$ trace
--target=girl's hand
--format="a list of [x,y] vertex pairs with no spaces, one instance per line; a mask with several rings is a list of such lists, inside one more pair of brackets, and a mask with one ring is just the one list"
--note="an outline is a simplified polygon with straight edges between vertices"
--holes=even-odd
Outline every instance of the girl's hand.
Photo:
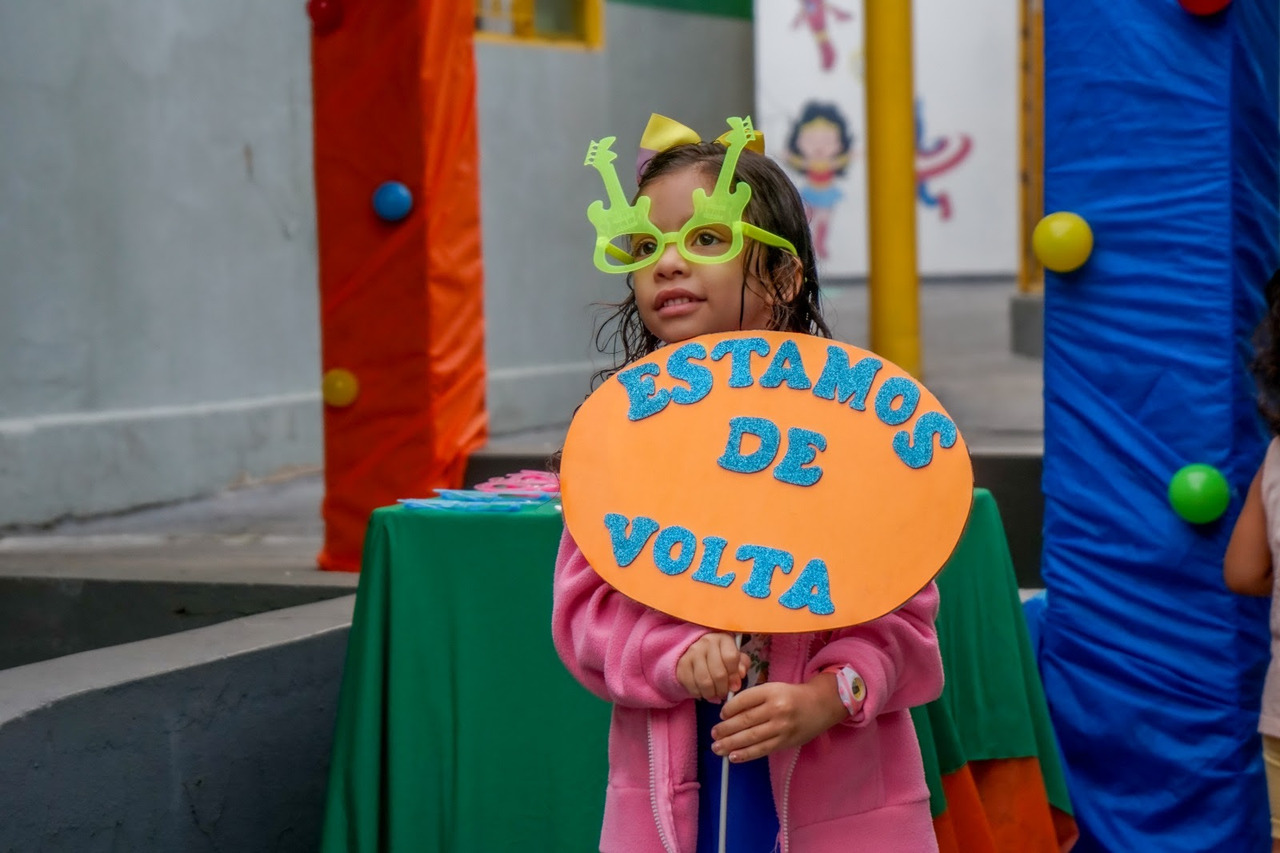
[[840,700],[835,674],[821,673],[805,684],[766,682],[743,692],[726,703],[722,711],[722,721],[712,729],[713,751],[720,756],[728,755],[730,761],[737,763],[763,757],[777,750],[801,746],[843,720],[848,712]]
[[719,702],[732,690],[738,690],[746,675],[749,659],[747,655],[739,651],[735,637],[728,633],[713,632],[705,635],[695,642],[684,654],[677,663],[677,679],[692,698]]

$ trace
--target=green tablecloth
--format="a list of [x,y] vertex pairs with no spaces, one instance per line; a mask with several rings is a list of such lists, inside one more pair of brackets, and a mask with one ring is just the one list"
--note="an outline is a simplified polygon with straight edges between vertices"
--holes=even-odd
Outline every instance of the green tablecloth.
[[563,522],[553,505],[512,515],[377,509],[369,525],[338,710],[322,849],[328,851],[377,851],[487,853],[506,851],[583,851],[596,849],[603,806],[609,708],[574,682],[555,654],[550,635],[552,569]]
[[[989,491],[976,488],[973,509],[960,543],[937,579],[942,603],[937,625],[947,682],[943,694],[929,710],[943,712],[953,722],[961,759],[971,761],[1034,756],[1039,759],[1050,804],[1068,813],[1072,812],[1043,688],[1023,613],[1016,578],[998,508]],[[952,766],[942,765],[943,774],[958,768],[953,758]]]
[[[550,636],[551,576],[562,520],[553,505],[507,514],[462,513],[385,508],[375,511],[369,524],[335,732],[322,850],[327,851],[556,852],[596,850],[606,779],[608,707],[574,682],[556,657]],[[937,813],[946,807],[938,779],[969,759],[1039,756],[1052,802],[1065,810],[1068,804],[998,512],[986,490],[976,490],[973,514],[961,543],[939,579],[943,601],[938,627],[948,674],[944,697],[915,713]]]
[[1072,811],[1043,690],[1022,609],[1016,578],[997,505],[987,489],[975,489],[973,510],[957,548],[937,578],[942,603],[937,624],[946,677],[944,692],[937,701],[911,710],[921,744],[935,817],[947,808],[940,778],[957,770],[970,761],[1033,757],[1038,758],[1050,804],[1070,815]]

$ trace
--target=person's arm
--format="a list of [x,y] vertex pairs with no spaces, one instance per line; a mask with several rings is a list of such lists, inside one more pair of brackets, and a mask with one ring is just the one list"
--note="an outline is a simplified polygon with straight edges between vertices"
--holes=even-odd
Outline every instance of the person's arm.
[[841,699],[835,674],[823,671],[804,683],[766,682],[739,693],[725,704],[721,714],[722,719],[711,731],[713,752],[737,763],[757,759],[778,750],[801,746],[847,718],[849,714]]
[[677,679],[691,698],[715,702],[723,700],[729,692],[739,691],[750,662],[748,656],[740,651],[738,640],[734,635],[723,632],[711,632],[704,635],[691,646],[677,662]]
[[[883,713],[909,708],[934,700],[942,693],[943,672],[935,625],[940,600],[936,584],[932,583],[894,612],[866,624],[834,631],[831,640],[807,663],[804,683],[767,682],[735,696],[722,710],[723,721],[713,728],[713,750],[735,762],[753,760],[779,749],[800,746],[837,724],[861,726]],[[839,692],[837,671],[847,666],[858,674],[860,695],[853,708],[847,707]]]
[[935,624],[940,600],[937,584],[931,582],[904,605],[891,613],[865,624],[835,631],[831,642],[817,652],[808,665],[806,676],[846,665],[856,671],[865,684],[865,698],[857,714],[851,714],[843,721],[850,725],[861,725],[881,714],[921,705],[938,698],[943,688],[943,668]]
[[1262,467],[1260,466],[1250,486],[1245,502],[1231,535],[1223,561],[1223,573],[1226,586],[1234,592],[1245,595],[1258,596],[1268,596],[1272,595],[1273,571],[1266,517],[1261,493]]
[[677,620],[624,596],[604,581],[591,567],[566,529],[562,538],[555,568],[551,635],[558,654],[570,673],[589,690],[604,700],[630,707],[655,708],[672,707],[690,696],[677,677],[677,664],[686,651],[707,633],[709,629]]

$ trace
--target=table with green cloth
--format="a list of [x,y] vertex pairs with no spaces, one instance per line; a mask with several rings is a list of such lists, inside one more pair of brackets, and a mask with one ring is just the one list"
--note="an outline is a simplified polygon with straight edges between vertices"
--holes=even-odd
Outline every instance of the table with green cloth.
[[986,489],[975,489],[972,511],[961,540],[937,579],[941,602],[937,626],[946,682],[940,699],[912,711],[922,749],[942,853],[949,851],[948,833],[955,833],[955,849],[971,853],[986,850],[1032,853],[1069,848],[1077,836],[1060,757],[1021,604],[1021,599],[999,511],[992,495]]
[[[608,706],[576,683],[560,663],[551,641],[550,622],[553,562],[563,523],[559,508],[551,501],[507,514],[387,507],[374,511],[369,524],[338,709],[322,841],[325,853],[383,851],[473,853],[595,851],[599,835],[607,771]],[[943,601],[938,626],[948,682],[940,700],[914,711],[943,852],[945,833],[974,837],[974,827],[1004,808],[966,795],[996,796],[998,784],[985,793],[966,770],[974,763],[1026,758],[1043,778],[1040,806],[1069,816],[1070,808],[998,511],[989,493],[979,488],[964,537],[938,579]],[[988,834],[999,842],[999,826]]]

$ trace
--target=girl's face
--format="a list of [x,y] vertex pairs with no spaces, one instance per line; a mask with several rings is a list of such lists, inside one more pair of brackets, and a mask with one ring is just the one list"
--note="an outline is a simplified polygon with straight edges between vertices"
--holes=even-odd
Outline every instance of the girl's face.
[[[657,260],[632,274],[637,310],[646,328],[666,344],[674,343],[705,334],[766,328],[771,316],[772,303],[756,275],[744,275],[745,249],[730,261],[715,264],[691,263],[682,256],[673,242],[663,248]],[[654,179],[640,194],[651,198],[650,219],[662,232],[678,232],[693,214],[692,193],[699,186],[710,195],[716,181],[697,167],[689,166]],[[704,243],[730,239],[725,229],[709,228],[693,238]],[[632,252],[638,256],[654,249],[651,243],[632,246]]]
[[841,153],[841,141],[838,128],[827,122],[814,122],[802,128],[796,140],[796,147],[807,160],[832,160]]

